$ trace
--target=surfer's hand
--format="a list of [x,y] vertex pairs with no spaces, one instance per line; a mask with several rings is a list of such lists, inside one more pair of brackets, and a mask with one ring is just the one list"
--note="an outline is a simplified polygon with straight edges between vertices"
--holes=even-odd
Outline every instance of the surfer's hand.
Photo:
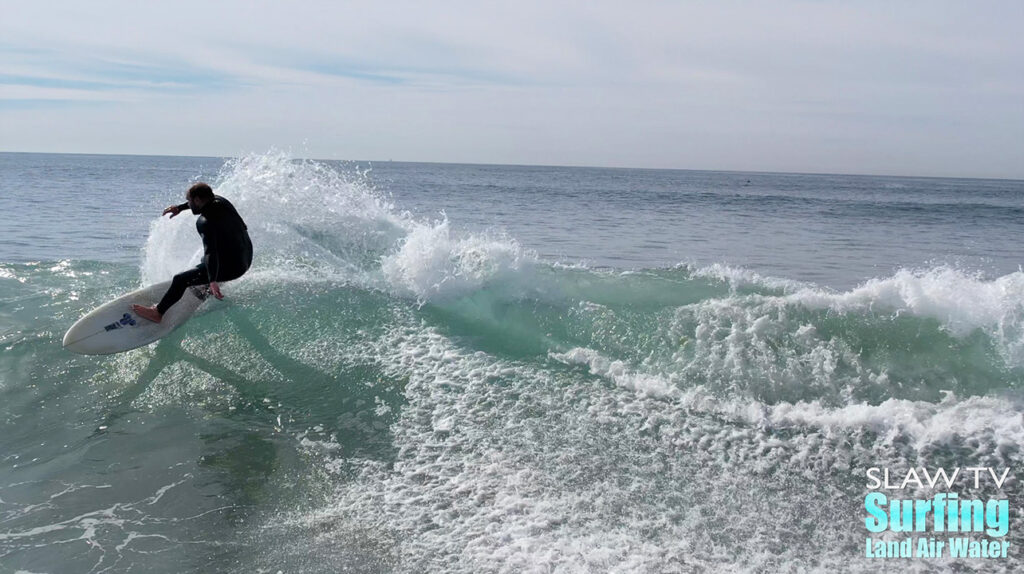
[[166,208],[161,214],[164,215],[170,214],[170,218],[174,219],[173,218],[180,213],[180,209],[178,205],[174,205]]
[[220,290],[218,282],[211,282],[209,285],[209,289],[216,299],[223,299],[223,295]]

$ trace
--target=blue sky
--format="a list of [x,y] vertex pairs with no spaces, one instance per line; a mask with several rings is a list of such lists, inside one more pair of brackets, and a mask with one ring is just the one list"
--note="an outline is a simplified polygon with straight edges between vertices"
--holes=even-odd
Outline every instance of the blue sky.
[[1024,178],[1024,40],[1024,2],[860,1],[520,2],[175,2],[157,6],[135,2],[3,3],[0,35],[0,151],[207,155],[228,156],[279,148],[299,156],[344,159],[577,165]]

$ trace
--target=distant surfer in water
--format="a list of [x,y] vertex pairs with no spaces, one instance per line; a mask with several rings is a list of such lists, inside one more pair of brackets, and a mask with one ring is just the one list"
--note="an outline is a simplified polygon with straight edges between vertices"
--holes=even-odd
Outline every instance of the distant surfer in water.
[[253,251],[246,225],[231,203],[222,197],[215,195],[208,183],[195,183],[187,192],[185,203],[168,207],[162,213],[173,218],[186,209],[199,216],[195,225],[204,243],[204,256],[197,266],[174,276],[171,286],[158,304],[151,307],[134,304],[133,309],[140,317],[159,323],[164,313],[180,299],[187,287],[208,284],[210,292],[220,300],[223,296],[218,283],[240,278],[251,266]]

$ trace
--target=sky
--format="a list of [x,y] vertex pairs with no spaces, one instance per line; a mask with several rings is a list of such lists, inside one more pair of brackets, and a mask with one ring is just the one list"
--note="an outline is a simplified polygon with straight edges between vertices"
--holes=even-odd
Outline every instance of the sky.
[[284,149],[300,158],[341,159],[979,177],[1024,179],[1024,2],[920,0],[778,1],[539,1],[491,2],[319,1],[33,2],[0,0],[0,151],[230,156]]

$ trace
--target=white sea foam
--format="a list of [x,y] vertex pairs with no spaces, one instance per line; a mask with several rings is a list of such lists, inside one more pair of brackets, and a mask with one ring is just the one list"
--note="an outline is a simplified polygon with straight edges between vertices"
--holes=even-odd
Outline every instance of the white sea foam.
[[830,433],[866,429],[878,434],[883,443],[889,444],[897,440],[909,442],[917,452],[970,437],[979,450],[977,456],[1020,456],[1015,452],[1017,445],[1024,443],[1024,403],[1019,397],[1003,394],[996,396],[957,397],[951,392],[940,402],[889,399],[877,405],[863,403],[849,404],[837,407],[824,405],[821,401],[780,402],[775,404],[767,404],[741,396],[721,396],[702,386],[683,389],[674,387],[669,379],[631,369],[621,361],[611,361],[592,349],[576,348],[564,353],[550,353],[551,358],[563,363],[585,365],[591,374],[607,378],[620,387],[636,392],[642,397],[652,397],[667,400],[692,412],[719,416],[757,428],[805,428]]
[[733,290],[746,286],[766,287],[770,289],[776,289],[788,292],[811,286],[806,283],[793,280],[767,276],[747,269],[717,263],[705,266],[685,265],[681,267],[687,269],[694,277],[705,277],[715,279],[729,283]]
[[[969,460],[1003,465],[1021,462],[1013,445],[1024,439],[1024,427],[1016,403],[995,397],[948,398],[940,403],[900,400],[832,407],[817,402],[769,404],[717,395],[702,388],[679,389],[669,380],[583,347],[550,355],[559,362],[585,367],[584,373],[551,369],[464,349],[411,317],[378,340],[347,352],[379,364],[395,377],[408,380],[399,418],[391,428],[396,457],[392,464],[346,459],[345,469],[359,468],[356,478],[342,480],[331,504],[311,512],[297,512],[273,526],[318,532],[314,547],[365,547],[369,542],[401,572],[440,568],[448,572],[590,571],[760,571],[785,569],[771,549],[786,544],[785,564],[818,564],[807,571],[872,571],[874,564],[850,556],[846,546],[862,538],[857,496],[838,487],[867,465],[909,465],[945,444],[973,448]],[[808,532],[793,525],[808,523],[831,525]],[[614,382],[612,389],[592,383],[593,375]],[[310,452],[330,459],[334,455],[311,443]],[[716,548],[744,549],[723,555]]]
[[950,267],[940,267],[926,270],[900,270],[891,277],[873,279],[847,292],[835,293],[813,288],[803,289],[789,296],[789,300],[811,308],[829,308],[842,312],[872,310],[893,313],[908,313],[919,316],[935,318],[954,334],[962,336],[975,329],[1012,328],[1016,337],[1024,305],[1024,273],[1016,272],[991,280]]
[[937,320],[945,332],[962,339],[977,331],[983,332],[995,342],[996,349],[1007,365],[1013,367],[1024,367],[1024,272],[1014,272],[994,279],[946,266],[917,270],[903,269],[888,277],[872,279],[848,291],[835,291],[807,284],[767,278],[745,270],[716,265],[693,270],[694,275],[717,278],[729,282],[733,289],[743,286],[758,286],[782,290],[782,294],[752,295],[707,304],[716,307],[716,312],[745,313],[753,321],[753,315],[787,307],[820,310],[853,316],[860,315],[897,319],[903,315]]
[[515,279],[518,272],[524,272],[530,258],[515,241],[507,237],[480,234],[459,236],[452,232],[447,219],[433,224],[415,224],[401,242],[400,248],[383,259],[382,268],[384,276],[392,287],[411,294],[419,299],[446,298],[468,294],[491,282]]
[[811,308],[827,308],[842,312],[865,312],[874,311],[898,315],[903,313],[936,319],[953,336],[964,337],[979,329],[995,341],[997,350],[1009,366],[1024,367],[1024,273],[1019,271],[993,279],[988,279],[947,266],[924,270],[901,270],[891,277],[871,280],[848,292],[830,295],[819,290],[807,289],[791,295],[790,300]]

